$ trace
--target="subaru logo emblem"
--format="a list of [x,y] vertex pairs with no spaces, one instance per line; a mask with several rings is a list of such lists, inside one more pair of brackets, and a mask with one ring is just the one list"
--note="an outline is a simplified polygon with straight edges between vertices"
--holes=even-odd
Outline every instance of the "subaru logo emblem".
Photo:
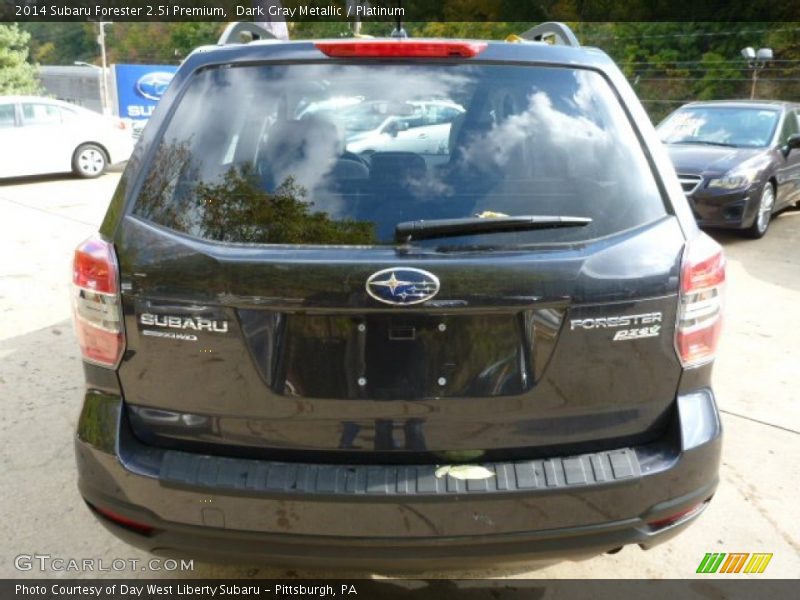
[[439,280],[435,275],[423,270],[412,268],[390,268],[376,272],[369,277],[366,283],[366,291],[374,299],[387,304],[396,305],[409,305],[422,303],[432,298],[438,293],[440,286]]
[[135,88],[138,94],[147,99],[157,101],[161,98],[166,91],[173,77],[173,73],[156,71],[146,74],[137,80]]

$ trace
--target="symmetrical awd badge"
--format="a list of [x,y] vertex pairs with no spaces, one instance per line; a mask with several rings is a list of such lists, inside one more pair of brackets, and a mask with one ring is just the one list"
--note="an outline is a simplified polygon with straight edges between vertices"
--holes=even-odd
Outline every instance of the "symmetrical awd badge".
[[430,272],[414,268],[389,268],[374,273],[366,281],[366,291],[371,297],[383,303],[394,305],[410,305],[424,302],[432,298],[438,293],[440,286],[438,278]]

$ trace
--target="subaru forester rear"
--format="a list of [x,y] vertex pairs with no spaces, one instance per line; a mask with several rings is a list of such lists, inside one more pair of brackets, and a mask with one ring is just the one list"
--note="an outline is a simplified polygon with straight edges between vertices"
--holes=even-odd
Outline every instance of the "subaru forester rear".
[[[88,384],[76,440],[80,492],[100,520],[116,534],[146,551],[245,561],[401,569],[478,565],[588,556],[632,544],[649,547],[678,533],[705,508],[716,487],[722,433],[709,378],[721,321],[724,261],[720,247],[697,229],[676,175],[635,95],[614,63],[599,50],[541,43],[392,39],[281,43],[269,41],[201,48],[184,62],[145,131],[116,192],[99,234],[76,249],[74,274],[76,322]],[[365,145],[363,132],[385,137]]]

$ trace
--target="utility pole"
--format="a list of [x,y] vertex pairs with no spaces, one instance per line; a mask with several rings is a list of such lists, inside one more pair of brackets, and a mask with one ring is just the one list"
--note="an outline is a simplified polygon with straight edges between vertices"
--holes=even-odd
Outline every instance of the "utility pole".
[[108,79],[107,74],[107,59],[105,37],[105,26],[112,24],[108,22],[99,21],[99,34],[97,37],[97,41],[101,49],[101,64],[102,72],[101,77],[102,105],[103,113],[106,114],[110,113],[109,100]]
[[760,48],[757,52],[751,47],[747,47],[741,50],[742,55],[747,61],[749,66],[752,70],[752,79],[750,99],[755,99],[758,79],[758,72],[765,67],[768,61],[772,60],[773,56],[773,51],[769,48]]
[[348,14],[355,15],[351,24],[351,29],[353,33],[354,37],[359,37],[361,33],[361,21],[358,15],[357,8],[360,4],[360,0],[347,0],[347,6]]

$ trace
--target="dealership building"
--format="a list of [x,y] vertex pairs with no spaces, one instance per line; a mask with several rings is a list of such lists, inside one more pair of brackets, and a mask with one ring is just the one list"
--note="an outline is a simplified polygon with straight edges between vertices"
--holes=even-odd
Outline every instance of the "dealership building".
[[[112,64],[107,71],[107,87],[108,91],[107,112],[119,117],[139,121],[147,121],[160,97],[166,90],[172,77],[177,69],[176,65],[142,65]],[[98,112],[104,112],[102,76],[103,72],[102,68],[87,64],[83,66],[39,66],[39,76],[45,94]]]

